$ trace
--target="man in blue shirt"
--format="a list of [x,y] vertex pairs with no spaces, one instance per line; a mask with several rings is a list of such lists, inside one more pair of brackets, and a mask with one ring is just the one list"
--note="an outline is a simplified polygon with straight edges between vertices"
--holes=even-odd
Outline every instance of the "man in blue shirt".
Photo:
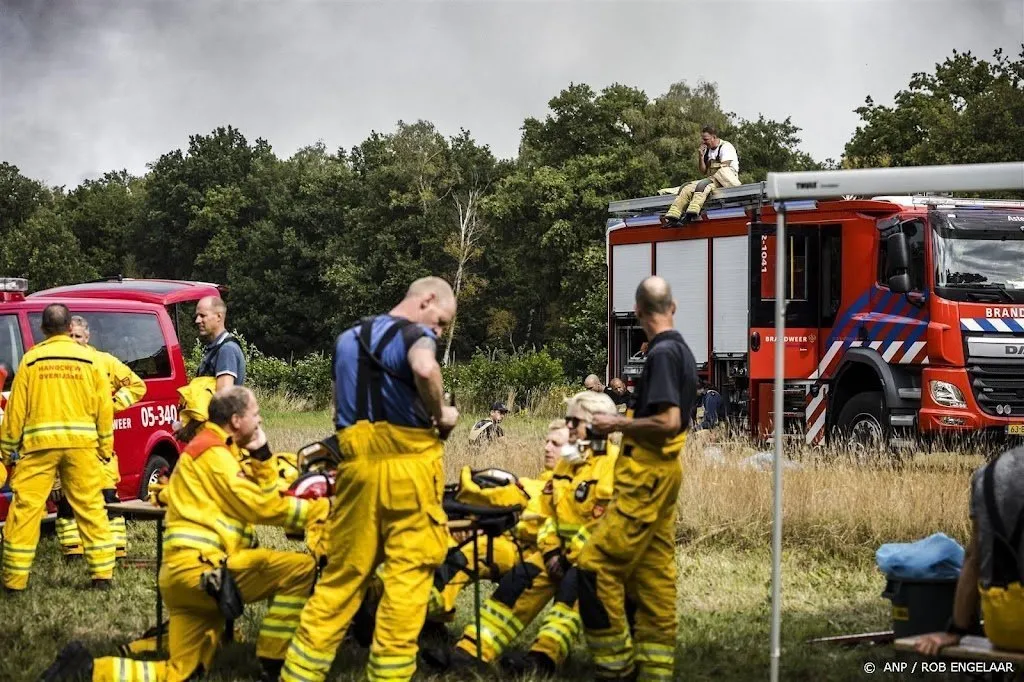
[[383,593],[379,601],[367,669],[369,680],[409,681],[416,671],[417,640],[424,623],[435,570],[447,556],[449,536],[442,499],[445,481],[442,442],[456,425],[458,410],[445,405],[440,368],[436,358],[437,342],[456,314],[456,302],[449,283],[430,276],[413,282],[403,300],[387,314],[369,317],[343,332],[336,341],[333,363],[335,407],[334,423],[341,457],[327,526],[327,561],[313,593],[305,606],[281,672],[281,679],[290,682],[322,682],[329,671],[337,649],[361,603],[375,569],[382,564]]
[[200,299],[197,305],[195,321],[199,335],[207,344],[197,370],[197,376],[206,376],[215,377],[217,390],[237,385],[243,385],[246,377],[246,361],[240,345],[237,340],[225,328],[226,306],[222,299],[218,297],[209,296]]

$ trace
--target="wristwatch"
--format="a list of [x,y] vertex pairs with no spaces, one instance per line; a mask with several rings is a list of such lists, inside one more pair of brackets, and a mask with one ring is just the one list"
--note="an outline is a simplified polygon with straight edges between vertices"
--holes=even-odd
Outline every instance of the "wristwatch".
[[951,616],[947,624],[946,629],[946,633],[957,635],[962,637],[970,634],[970,630],[967,628],[963,628],[959,626],[954,622],[954,618]]

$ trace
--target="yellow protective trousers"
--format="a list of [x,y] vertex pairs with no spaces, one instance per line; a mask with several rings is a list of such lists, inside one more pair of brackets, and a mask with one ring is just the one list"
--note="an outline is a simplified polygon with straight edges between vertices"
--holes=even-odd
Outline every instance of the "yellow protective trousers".
[[572,568],[563,580],[556,582],[548,575],[540,553],[535,553],[524,563],[520,564],[504,576],[493,594],[481,607],[481,624],[479,634],[474,622],[467,626],[456,647],[473,657],[477,657],[477,644],[479,640],[481,660],[487,663],[496,661],[545,608],[550,600],[555,598],[555,604],[546,617],[531,650],[543,653],[558,665],[565,661],[573,643],[580,633],[581,625],[575,608],[577,591],[576,572]]
[[1024,651],[1024,588],[1020,582],[1013,582],[1004,587],[979,587],[981,606],[985,635],[996,648],[1015,651]]
[[[84,551],[77,523],[72,509],[66,497],[61,497],[57,504],[57,517],[55,521],[56,533],[62,554],[66,557],[81,556]],[[119,512],[107,511],[110,529],[115,546],[115,557],[122,558],[127,557],[127,536],[125,519],[123,514]],[[106,488],[101,491],[105,503],[116,503],[120,501],[114,488]]]
[[694,214],[699,214],[702,210],[704,204],[713,191],[717,188],[738,186],[740,183],[738,175],[732,167],[720,167],[711,175],[704,179],[687,183],[682,187],[673,203],[665,215],[670,218],[680,218],[683,212]]
[[[677,624],[676,603],[675,525],[677,503],[682,480],[682,469],[678,454],[672,459],[625,444],[616,466],[615,480],[616,496],[579,556],[579,608],[598,679],[626,679],[639,667],[638,682],[669,681],[673,679]],[[634,644],[625,612],[627,591],[636,606]]]
[[384,589],[377,610],[367,670],[369,680],[410,680],[416,671],[417,641],[424,624],[435,571],[445,558],[450,538],[442,505],[444,482],[441,442],[429,430],[361,421],[338,432],[342,461],[337,469],[336,491],[325,527],[327,546],[326,564],[302,613],[300,626],[289,648],[280,678],[288,682],[319,682],[326,678],[338,647],[361,604],[377,565],[384,564],[380,575]]
[[[181,550],[170,554],[162,565],[159,583],[169,614],[168,648],[170,656],[168,661],[145,661],[114,657],[101,658],[94,661],[92,682],[182,682],[189,679],[200,669],[209,670],[225,627],[215,599],[200,588],[200,576],[215,567],[197,551]],[[246,604],[270,599],[269,607],[263,619],[257,640],[256,653],[259,658],[282,660],[298,623],[301,611],[312,588],[315,576],[315,561],[309,554],[266,549],[239,550],[228,557],[227,566],[235,580]]]
[[82,449],[57,449],[37,451],[18,460],[11,483],[13,498],[3,535],[3,583],[8,589],[21,590],[26,589],[40,534],[40,526],[47,500],[53,487],[55,474],[59,472],[63,492],[76,518],[89,573],[93,579],[112,579],[115,560],[115,549],[102,496],[103,476],[96,448]]

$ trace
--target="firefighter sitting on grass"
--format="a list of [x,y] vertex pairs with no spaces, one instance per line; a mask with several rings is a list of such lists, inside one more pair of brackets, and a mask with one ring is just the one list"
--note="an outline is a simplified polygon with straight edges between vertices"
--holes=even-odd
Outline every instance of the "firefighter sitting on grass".
[[[240,617],[245,603],[270,600],[255,649],[266,680],[275,680],[315,578],[315,560],[305,553],[255,548],[248,530],[256,523],[298,529],[323,521],[330,503],[326,499],[310,501],[283,495],[277,490],[277,472],[267,464],[271,454],[262,430],[257,399],[247,387],[231,387],[216,394],[208,406],[209,418],[184,451],[160,497],[168,502],[159,586],[169,612],[169,661],[145,661],[107,657],[94,660],[82,644],[74,641],[64,649],[42,678],[47,682],[88,673],[93,682],[182,681],[209,670],[227,619]],[[239,447],[249,448],[253,480],[240,465]]]
[[668,227],[673,227],[686,224],[697,219],[705,202],[715,188],[739,186],[739,163],[735,147],[729,142],[719,139],[716,128],[706,125],[702,130],[702,143],[698,151],[698,165],[704,179],[688,183],[681,188],[677,197],[662,219],[663,224]]
[[587,390],[576,394],[567,405],[566,422],[569,427],[569,442],[562,448],[561,459],[543,492],[543,505],[547,517],[538,535],[538,551],[502,578],[496,590],[483,608],[479,634],[474,623],[467,626],[452,655],[451,664],[455,667],[475,666],[478,642],[483,663],[494,663],[553,599],[554,603],[544,620],[528,654],[507,656],[501,660],[502,666],[512,672],[554,672],[564,663],[574,642],[578,640],[582,626],[577,607],[577,579],[574,564],[579,552],[588,540],[591,530],[601,519],[613,492],[615,464],[619,449],[613,443],[593,436],[589,428],[594,414],[618,414],[614,402],[605,394]]

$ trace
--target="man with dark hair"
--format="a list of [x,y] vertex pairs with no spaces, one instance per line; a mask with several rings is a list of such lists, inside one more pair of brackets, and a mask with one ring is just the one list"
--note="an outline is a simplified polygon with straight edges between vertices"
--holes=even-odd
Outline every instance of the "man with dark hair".
[[444,476],[442,441],[457,424],[458,410],[445,404],[436,343],[456,314],[456,299],[449,284],[441,278],[427,277],[413,282],[402,301],[387,314],[365,318],[339,335],[334,352],[335,425],[342,458],[336,477],[336,496],[327,525],[327,564],[301,616],[301,623],[290,646],[280,678],[288,682],[319,682],[324,680],[378,565],[383,586],[366,670],[369,680],[409,681],[417,669],[418,637],[424,624],[436,568],[445,560],[450,536],[442,503]]
[[501,425],[505,414],[509,412],[508,408],[500,401],[492,404],[489,418],[483,419],[477,422],[473,427],[470,433],[469,439],[471,444],[488,443],[492,442],[497,439],[505,437],[504,431]]
[[[660,277],[648,277],[638,286],[634,311],[650,342],[647,357],[636,391],[635,402],[625,415],[595,414],[592,428],[596,434],[623,432],[622,448],[615,472],[615,496],[579,557],[579,609],[599,679],[629,680],[638,671],[640,680],[673,680],[677,622],[676,613],[675,519],[682,476],[680,457],[686,438],[692,406],[696,396],[697,376],[695,358],[674,325],[675,304],[668,283]],[[637,605],[633,635],[626,614],[627,584],[629,596]]]
[[[280,526],[290,531],[301,531],[325,519],[329,505],[328,499],[307,500],[279,494],[276,484],[278,475],[262,428],[257,399],[247,387],[231,387],[216,394],[209,404],[209,419],[184,450],[160,498],[168,503],[159,588],[169,610],[169,661],[156,661],[106,657],[95,660],[80,642],[68,644],[42,678],[49,682],[89,672],[95,680],[129,679],[157,682],[190,680],[209,670],[225,625],[225,608],[241,616],[243,604],[270,600],[255,646],[263,671],[262,681],[276,679],[301,611],[315,579],[316,563],[310,554],[256,547],[255,525]],[[250,451],[252,478],[240,464],[239,447]]]
[[714,189],[721,187],[731,187],[740,185],[738,156],[735,148],[730,142],[719,139],[717,129],[709,125],[702,128],[702,143],[698,151],[698,168],[704,179],[688,183],[681,188],[673,204],[662,218],[664,225],[673,227],[685,224],[697,219],[705,202]]
[[207,342],[197,370],[197,376],[208,376],[216,378],[218,390],[237,385],[244,385],[246,376],[246,361],[238,340],[226,330],[225,321],[227,309],[223,299],[213,296],[206,296],[197,303],[195,321],[201,338]]
[[[109,588],[115,563],[115,549],[101,491],[105,485],[102,464],[112,457],[113,435],[113,408],[109,379],[94,351],[77,344],[70,336],[71,314],[66,306],[52,303],[43,310],[41,326],[46,338],[25,353],[15,376],[4,419],[0,425],[0,464],[6,464],[15,450],[20,454],[12,484],[13,500],[4,530],[3,583],[8,592],[26,589],[39,538],[41,520],[57,474],[60,478],[62,492],[75,515],[93,587]],[[0,465],[0,478],[6,478],[4,467]]]
[[703,408],[701,419],[697,421],[696,408],[694,412],[695,431],[711,429],[726,426],[727,414],[727,406],[720,392],[702,379],[699,385],[697,406]]

